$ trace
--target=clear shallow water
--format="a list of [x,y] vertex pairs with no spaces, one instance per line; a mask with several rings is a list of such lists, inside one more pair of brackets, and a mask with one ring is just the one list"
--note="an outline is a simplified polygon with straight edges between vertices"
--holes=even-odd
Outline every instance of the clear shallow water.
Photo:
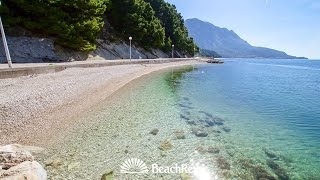
[[[55,159],[61,159],[63,163],[58,167],[46,166],[50,179],[100,179],[103,173],[113,170],[115,179],[180,179],[181,174],[147,174],[140,176],[125,175],[120,173],[120,165],[129,158],[138,158],[142,160],[149,166],[154,163],[164,166],[168,166],[177,163],[185,163],[191,166],[205,165],[201,172],[190,175],[195,179],[206,179],[206,177],[224,179],[320,179],[320,156],[319,152],[320,146],[319,115],[320,109],[319,89],[320,79],[320,61],[256,60],[235,60],[229,59],[222,65],[200,65],[195,70],[191,67],[180,70],[157,72],[131,83],[81,118],[82,123],[74,127],[63,141],[48,147],[46,153],[40,157],[43,161]],[[159,149],[163,141],[168,141],[173,147],[164,151]],[[198,128],[209,134],[205,137],[197,137],[193,131]],[[177,139],[175,134],[176,130],[185,132],[185,139]],[[159,133],[155,136],[149,133],[155,128],[159,129]]]
[[[190,126],[180,119],[180,110],[177,104],[180,99],[171,86],[170,87],[172,74],[170,69],[166,71],[153,73],[130,83],[105,101],[87,113],[83,114],[79,121],[80,123],[68,129],[68,134],[63,133],[63,140],[47,146],[44,154],[38,157],[43,163],[53,161],[62,161],[61,165],[57,166],[45,166],[50,179],[100,179],[104,173],[112,171],[115,179],[180,179],[180,173],[170,174],[153,174],[151,173],[139,175],[131,174],[128,175],[120,173],[120,166],[127,160],[131,158],[138,158],[146,163],[150,167],[154,162],[161,166],[170,166],[175,163],[192,165],[205,162],[204,164],[212,167],[213,163],[206,163],[210,157],[197,153],[196,148],[205,144],[212,144],[215,139],[199,139],[190,133]],[[176,130],[185,132],[185,139],[177,139],[175,133]],[[169,142],[172,147],[164,151],[160,149],[162,142]],[[150,131],[156,128],[160,131],[157,135],[150,134]],[[212,176],[215,176],[214,171],[206,172]]]

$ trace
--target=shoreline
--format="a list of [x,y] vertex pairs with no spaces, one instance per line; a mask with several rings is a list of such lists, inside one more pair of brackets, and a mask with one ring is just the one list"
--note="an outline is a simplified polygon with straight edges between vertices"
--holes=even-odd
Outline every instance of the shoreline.
[[125,59],[113,60],[92,60],[84,61],[62,62],[40,63],[27,63],[23,64],[23,63],[14,64],[12,68],[8,68],[8,64],[0,64],[0,79],[4,79],[13,78],[24,76],[39,74],[44,74],[58,72],[68,69],[73,68],[87,68],[102,67],[122,65],[145,64],[157,64],[175,62],[180,62],[184,61],[195,60],[194,58],[175,58],[167,59],[139,59],[129,60]]
[[55,141],[50,138],[64,131],[67,127],[75,125],[76,121],[72,120],[84,112],[88,111],[100,102],[107,98],[130,82],[150,73],[164,69],[174,67],[197,64],[202,64],[198,61],[193,60],[189,61],[185,61],[156,64],[143,64],[139,65],[135,64],[130,65],[112,66],[96,68],[74,68],[55,73],[35,75],[10,79],[5,79],[0,81],[1,100],[0,105],[0,134],[1,132],[0,145],[16,143],[31,145],[36,145],[50,143],[47,141]]

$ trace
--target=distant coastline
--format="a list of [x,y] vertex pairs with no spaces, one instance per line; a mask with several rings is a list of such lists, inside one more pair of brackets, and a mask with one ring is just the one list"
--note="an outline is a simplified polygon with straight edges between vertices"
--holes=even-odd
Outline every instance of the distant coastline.
[[254,46],[250,44],[245,40],[240,37],[234,31],[223,28],[218,27],[208,22],[207,22],[195,18],[191,19],[187,19],[185,22],[186,27],[188,28],[189,34],[195,41],[199,48],[208,51],[213,51],[209,54],[213,54],[215,53],[222,57],[229,58],[261,58],[284,59],[306,59],[306,57],[298,57],[290,55],[282,51],[264,47],[260,47]]

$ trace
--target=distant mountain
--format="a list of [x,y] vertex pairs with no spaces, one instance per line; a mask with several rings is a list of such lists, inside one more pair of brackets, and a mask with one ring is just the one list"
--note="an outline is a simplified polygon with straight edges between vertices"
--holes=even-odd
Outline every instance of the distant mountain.
[[222,56],[227,58],[231,57],[236,58],[275,58],[292,59],[299,58],[301,57],[290,56],[284,52],[268,48],[260,47],[256,47],[251,45],[247,42],[239,37],[234,31],[223,28],[218,27],[210,23],[202,21],[198,19],[189,19],[185,21],[185,23],[191,37],[193,37],[197,45],[202,49],[210,50],[215,52]]

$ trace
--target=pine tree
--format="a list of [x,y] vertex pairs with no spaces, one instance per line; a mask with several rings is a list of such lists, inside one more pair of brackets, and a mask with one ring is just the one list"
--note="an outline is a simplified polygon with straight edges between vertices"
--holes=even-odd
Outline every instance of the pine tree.
[[35,0],[3,0],[4,6],[1,11],[5,13],[5,17],[6,21],[9,25],[20,26],[36,32],[48,34],[57,38],[57,43],[70,48],[86,51],[95,49],[95,39],[99,34],[103,26],[103,20],[102,16],[105,12],[108,1],[104,0],[41,0],[43,1]]
[[151,6],[143,0],[112,0],[112,5],[110,9],[107,13],[107,18],[112,26],[116,29],[120,36],[125,39],[132,35],[135,41],[146,48],[160,48],[164,46],[164,42],[165,34],[164,29],[161,25],[160,21],[155,17],[155,13]]
[[[144,0],[147,2],[151,5],[155,12],[156,17],[160,20],[162,25],[165,29],[165,35],[168,42],[169,38],[170,39],[177,49],[189,53],[193,53],[193,48],[196,47],[193,41],[193,39],[188,36],[188,32],[184,24],[184,22],[183,18],[180,13],[179,14],[175,6],[168,3],[163,0]],[[166,45],[164,49],[167,50],[171,49],[171,44],[167,43],[166,41]]]

